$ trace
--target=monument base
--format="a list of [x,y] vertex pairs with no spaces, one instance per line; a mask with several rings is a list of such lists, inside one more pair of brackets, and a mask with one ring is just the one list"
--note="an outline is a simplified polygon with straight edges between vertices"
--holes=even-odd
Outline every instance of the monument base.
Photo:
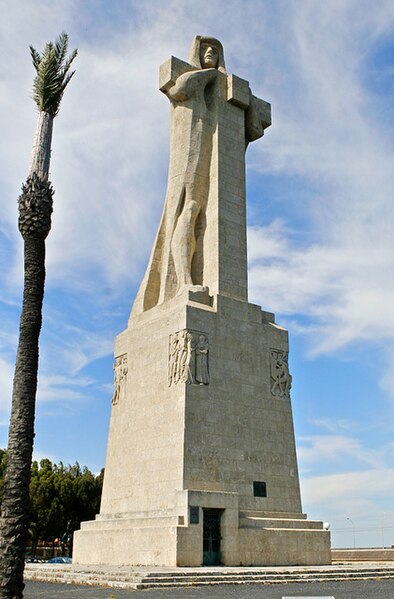
[[116,362],[124,379],[114,396],[100,514],[92,522],[84,522],[75,534],[73,560],[77,564],[167,566],[234,565],[318,565],[331,563],[330,536],[321,523],[307,520],[301,506],[290,397],[291,377],[288,371],[288,332],[274,323],[274,315],[250,303],[221,295],[210,297],[204,288],[193,288],[159,306],[130,319],[128,329],[117,337],[115,347]]
[[[186,491],[181,494],[189,505],[201,507],[202,517],[196,522],[184,521],[184,516],[169,515],[163,512],[147,514],[142,513],[100,516],[94,521],[82,523],[81,530],[75,533],[73,563],[82,564],[129,566],[188,566],[193,567],[205,565],[242,566],[322,565],[331,563],[329,531],[323,530],[322,522],[306,520],[306,514],[250,511],[238,511],[238,495],[229,493],[215,493],[200,491]],[[221,513],[220,522],[221,548],[215,562],[215,553],[206,546],[204,523],[205,514],[219,509]]]

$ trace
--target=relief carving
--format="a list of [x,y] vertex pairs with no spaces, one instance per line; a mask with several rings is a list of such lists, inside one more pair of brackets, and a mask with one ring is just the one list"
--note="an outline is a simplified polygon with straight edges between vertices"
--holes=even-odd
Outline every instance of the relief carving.
[[190,384],[209,385],[209,344],[207,335],[194,331],[183,330],[170,335],[169,346],[169,359],[168,382],[169,386],[177,384],[181,382]]
[[126,385],[128,369],[127,358],[127,354],[123,354],[115,359],[114,370],[114,393],[112,399],[112,404],[114,405],[118,404],[119,400],[124,398],[125,393]]
[[271,349],[270,356],[270,365],[271,391],[272,395],[282,398],[290,398],[290,393],[292,378],[289,372],[288,361],[288,352],[281,350]]

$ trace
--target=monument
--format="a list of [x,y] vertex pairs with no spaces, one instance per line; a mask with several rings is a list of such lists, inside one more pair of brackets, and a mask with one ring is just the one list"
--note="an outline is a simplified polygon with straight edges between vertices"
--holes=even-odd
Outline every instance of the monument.
[[260,138],[271,123],[270,105],[252,94],[248,81],[226,73],[222,44],[214,38],[197,36],[193,42],[188,63],[171,56],[160,68],[160,89],[170,100],[171,126],[168,183],[163,213],[148,266],[133,306],[127,328],[115,340],[115,385],[100,513],[93,522],[83,522],[74,539],[74,564],[96,564],[188,566],[211,565],[277,565],[330,563],[330,539],[321,522],[311,521],[302,513],[290,398],[291,380],[288,364],[288,333],[275,322],[274,315],[247,301],[245,154],[248,144]]

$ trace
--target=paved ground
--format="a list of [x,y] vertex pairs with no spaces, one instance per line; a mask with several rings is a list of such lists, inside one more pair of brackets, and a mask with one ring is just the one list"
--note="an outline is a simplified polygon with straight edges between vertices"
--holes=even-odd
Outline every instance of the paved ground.
[[283,585],[222,585],[205,587],[132,591],[120,590],[35,582],[27,582],[24,594],[24,599],[282,599],[283,597],[310,598],[334,597],[336,599],[394,599],[394,580],[377,580],[375,581],[348,581],[332,583],[303,583]]

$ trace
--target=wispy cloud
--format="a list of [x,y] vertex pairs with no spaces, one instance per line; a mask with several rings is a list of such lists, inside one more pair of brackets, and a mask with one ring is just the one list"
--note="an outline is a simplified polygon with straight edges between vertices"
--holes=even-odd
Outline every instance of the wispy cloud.
[[388,450],[372,450],[366,447],[360,440],[347,436],[330,434],[332,435],[318,435],[300,436],[298,440],[298,455],[301,465],[318,464],[321,469],[325,467],[324,462],[329,463],[332,468],[345,460],[349,468],[349,457],[354,460],[361,466],[365,467],[365,465],[376,468],[381,468]]
[[[337,353],[357,342],[374,351],[381,387],[389,396],[394,397],[394,382],[390,374],[394,369],[394,286],[392,274],[394,263],[392,191],[394,184],[392,157],[394,150],[394,132],[377,116],[373,118],[373,136],[369,124],[372,114],[379,115],[385,100],[370,88],[373,52],[390,33],[394,20],[394,7],[382,2],[373,17],[360,10],[360,3],[349,1],[329,3],[304,2],[296,7],[288,6],[292,14],[287,22],[287,36],[283,48],[289,59],[287,77],[273,78],[272,97],[274,109],[274,124],[263,144],[256,145],[253,166],[261,172],[296,178],[293,190],[290,182],[285,190],[288,219],[280,217],[265,225],[252,223],[249,229],[250,283],[250,298],[291,320],[292,329],[308,339],[310,357]],[[289,224],[294,217],[303,221],[304,237]],[[284,202],[280,198],[276,209],[279,214]],[[386,97],[386,107],[392,106],[392,99]]]
[[310,420],[310,424],[315,426],[328,432],[332,434],[336,434],[339,432],[345,433],[344,432],[354,431],[356,425],[354,421],[341,418],[340,419],[332,417],[333,418],[329,418],[315,418]]
[[353,501],[357,502],[359,497],[363,501],[368,498],[390,497],[394,482],[394,468],[376,468],[368,470],[312,477],[303,479],[303,495],[311,504],[323,504],[327,505],[331,502],[334,502],[333,510],[342,516],[343,512],[343,502]]
[[334,547],[372,547],[391,546],[394,538],[393,519],[394,515],[391,498],[391,489],[394,482],[394,470],[390,468],[378,468],[355,472],[349,471],[345,473],[311,477],[302,479],[302,493],[304,506],[309,506],[309,517],[327,520],[331,525],[332,535],[332,543]]

